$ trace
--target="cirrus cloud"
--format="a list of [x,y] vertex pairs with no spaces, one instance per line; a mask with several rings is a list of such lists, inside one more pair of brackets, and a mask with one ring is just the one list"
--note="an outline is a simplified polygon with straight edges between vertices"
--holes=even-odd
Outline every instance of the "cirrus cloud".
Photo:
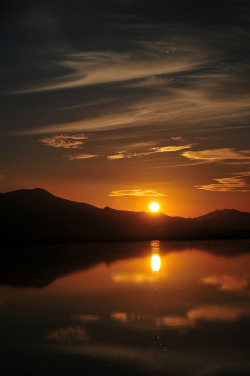
[[83,153],[81,154],[73,154],[65,156],[63,156],[69,160],[77,160],[88,159],[93,158],[99,156],[95,154],[89,154]]
[[221,148],[219,149],[210,149],[198,151],[186,151],[182,153],[182,157],[183,156],[191,160],[204,160],[208,162],[218,162],[228,160],[244,160],[249,161],[250,159],[250,150],[236,151],[235,149],[231,148]]
[[163,197],[167,195],[158,192],[154,190],[144,190],[140,188],[134,188],[136,189],[121,190],[111,191],[109,195],[110,196],[116,197],[123,196],[128,196],[145,197]]
[[243,173],[235,174],[235,173],[230,177],[214,179],[213,180],[217,182],[206,185],[196,186],[196,188],[203,190],[211,191],[228,192],[250,192],[250,172],[241,172]]

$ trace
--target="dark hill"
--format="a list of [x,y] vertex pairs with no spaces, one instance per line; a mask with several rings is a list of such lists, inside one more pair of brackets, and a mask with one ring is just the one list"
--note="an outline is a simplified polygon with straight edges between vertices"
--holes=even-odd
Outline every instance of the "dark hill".
[[108,207],[101,209],[85,203],[74,202],[57,197],[44,190],[38,188],[30,190],[21,190],[0,194],[0,231],[1,241],[5,243],[38,242],[104,241],[164,239],[174,240],[183,239],[230,238],[250,237],[250,213],[243,213],[236,210],[218,210],[201,217],[193,218],[170,217],[161,213],[157,214],[115,210]]

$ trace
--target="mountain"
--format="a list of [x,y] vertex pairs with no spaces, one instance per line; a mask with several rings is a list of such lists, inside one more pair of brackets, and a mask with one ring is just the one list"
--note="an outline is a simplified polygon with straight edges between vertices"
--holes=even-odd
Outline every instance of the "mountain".
[[160,239],[172,240],[191,239],[236,238],[250,238],[250,214],[231,209],[217,210],[201,217],[191,218],[171,217],[161,213],[150,213],[115,210],[108,207],[101,209],[85,203],[74,202],[57,197],[42,189],[37,188],[30,190],[24,189],[6,193],[0,193],[0,233],[2,244],[19,243],[68,242],[97,241],[126,241]]

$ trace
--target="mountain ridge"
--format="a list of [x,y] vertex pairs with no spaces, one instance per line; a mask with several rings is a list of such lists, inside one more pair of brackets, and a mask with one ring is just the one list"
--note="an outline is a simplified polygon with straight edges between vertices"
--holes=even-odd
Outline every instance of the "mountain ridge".
[[216,210],[201,216],[192,218],[172,217],[162,213],[153,213],[118,210],[107,207],[102,209],[86,203],[73,201],[58,197],[41,188],[23,189],[0,194],[0,209],[1,213],[0,224],[0,235],[2,242],[47,242],[104,241],[126,241],[159,239],[166,240],[236,238],[250,238],[250,213],[239,211],[235,209],[228,209]]

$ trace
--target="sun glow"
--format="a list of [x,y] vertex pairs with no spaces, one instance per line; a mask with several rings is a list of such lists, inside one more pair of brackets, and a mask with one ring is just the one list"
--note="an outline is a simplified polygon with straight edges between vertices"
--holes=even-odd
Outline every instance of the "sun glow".
[[161,262],[160,256],[156,254],[152,256],[151,259],[151,265],[152,271],[157,272],[160,270]]
[[160,207],[158,203],[154,202],[152,202],[149,206],[150,211],[154,212],[158,212]]

